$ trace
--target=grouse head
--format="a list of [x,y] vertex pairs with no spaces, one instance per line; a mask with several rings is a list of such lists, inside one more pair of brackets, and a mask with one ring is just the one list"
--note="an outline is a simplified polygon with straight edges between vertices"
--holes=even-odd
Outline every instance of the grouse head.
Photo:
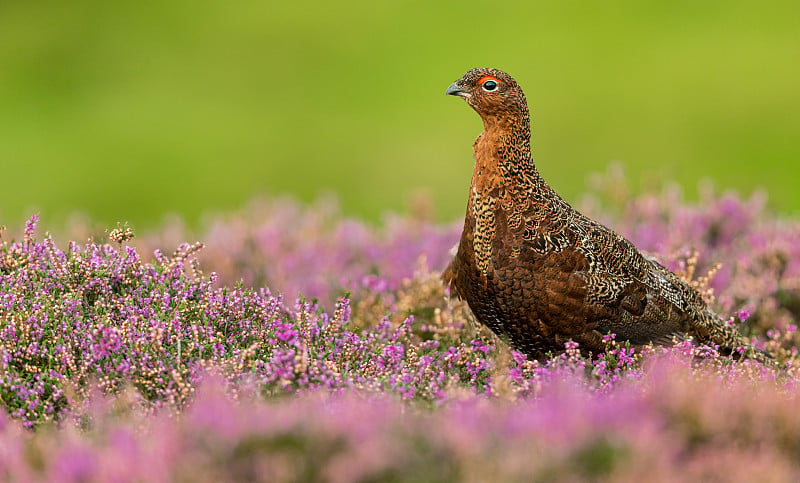
[[529,124],[529,119],[527,103],[523,91],[512,77],[503,71],[490,68],[475,68],[466,72],[462,77],[447,88],[446,94],[462,97],[481,117],[488,128],[498,124],[502,125],[520,123]]

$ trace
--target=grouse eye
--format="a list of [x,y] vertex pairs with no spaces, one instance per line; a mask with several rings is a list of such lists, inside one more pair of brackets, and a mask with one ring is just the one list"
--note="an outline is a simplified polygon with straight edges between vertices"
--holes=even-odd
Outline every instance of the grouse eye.
[[496,90],[498,86],[497,82],[493,80],[487,80],[482,84],[482,88],[486,91],[490,92]]

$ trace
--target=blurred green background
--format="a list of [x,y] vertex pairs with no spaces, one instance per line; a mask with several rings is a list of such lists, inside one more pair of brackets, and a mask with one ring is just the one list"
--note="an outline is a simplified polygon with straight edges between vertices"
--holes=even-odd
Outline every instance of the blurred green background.
[[471,143],[482,127],[476,114],[459,100],[443,96],[446,87],[473,66],[495,66],[511,72],[524,87],[535,117],[534,148],[538,167],[548,181],[571,201],[586,189],[586,177],[619,160],[635,185],[653,186],[665,178],[679,180],[691,195],[700,179],[711,178],[718,187],[747,193],[765,187],[772,205],[788,214],[798,212],[800,155],[800,3],[796,1],[657,1],[581,2],[463,0],[458,2],[345,0],[340,2],[168,0],[134,2],[1,0],[0,9],[0,224],[18,224],[34,211],[55,222],[77,209],[102,222],[129,221],[138,228],[153,226],[172,212],[194,223],[204,211],[233,209],[257,194],[289,193],[307,201],[328,190],[338,194],[347,214],[375,219],[388,210],[405,211],[420,192],[429,195],[437,218],[451,220],[463,215],[472,163]]

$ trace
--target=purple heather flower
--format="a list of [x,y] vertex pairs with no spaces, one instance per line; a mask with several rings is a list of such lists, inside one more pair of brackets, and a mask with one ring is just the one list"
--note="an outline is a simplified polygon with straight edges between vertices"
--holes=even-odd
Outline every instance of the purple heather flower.
[[[740,475],[793,481],[800,473],[794,458],[800,419],[794,417],[798,397],[795,300],[800,292],[800,224],[771,216],[758,201],[704,194],[703,206],[684,203],[675,191],[632,198],[607,221],[672,267],[687,267],[686,254],[699,250],[695,280],[717,261],[726,264],[711,282],[714,309],[749,322],[762,337],[754,342],[789,359],[784,381],[746,360],[734,363],[712,346],[697,346],[690,340],[636,354],[612,335],[603,336],[610,350],[590,361],[574,342],[565,344],[566,353],[540,362],[488,342],[470,325],[462,305],[446,303],[436,270],[445,267],[461,227],[396,216],[379,228],[343,218],[326,206],[307,208],[288,202],[259,205],[214,221],[204,233],[189,237],[183,227],[137,238],[124,246],[73,242],[62,252],[52,238],[35,240],[35,216],[26,224],[23,244],[0,241],[0,391],[6,411],[0,418],[0,472],[26,480],[70,478],[103,481],[120,477],[143,481],[268,479],[319,479],[342,481],[394,478],[453,479],[466,474],[476,480],[569,479],[632,480],[663,473],[687,480],[720,477],[719,468]],[[203,239],[208,246],[198,253],[187,243],[172,251],[184,239]],[[34,432],[23,430],[47,422],[53,427]]]

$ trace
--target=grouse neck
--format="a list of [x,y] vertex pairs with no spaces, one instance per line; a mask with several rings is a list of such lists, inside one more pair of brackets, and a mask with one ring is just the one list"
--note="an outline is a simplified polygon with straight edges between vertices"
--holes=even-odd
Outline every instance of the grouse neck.
[[530,132],[530,126],[528,122],[501,122],[496,119],[489,121],[484,119],[484,130],[476,141],[474,148],[476,165],[473,175],[478,186],[482,185],[486,187],[501,185],[506,186],[528,184],[536,171],[531,153]]

